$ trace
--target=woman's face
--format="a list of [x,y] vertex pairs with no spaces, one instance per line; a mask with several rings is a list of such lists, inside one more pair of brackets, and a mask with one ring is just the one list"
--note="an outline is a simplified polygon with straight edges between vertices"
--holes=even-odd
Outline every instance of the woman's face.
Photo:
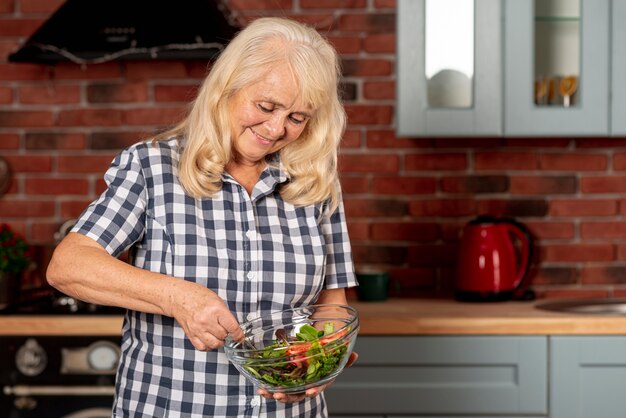
[[242,89],[233,96],[229,103],[233,144],[237,157],[237,162],[249,165],[255,165],[260,162],[268,155],[281,149],[299,138],[313,113],[313,109],[302,102],[299,96],[299,90],[289,70],[284,66],[279,66],[270,71],[257,82]]

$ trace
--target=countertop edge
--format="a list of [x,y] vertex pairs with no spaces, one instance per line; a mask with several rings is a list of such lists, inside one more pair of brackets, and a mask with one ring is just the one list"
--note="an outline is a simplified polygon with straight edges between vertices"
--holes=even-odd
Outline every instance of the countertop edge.
[[436,317],[438,318],[391,319],[363,321],[359,335],[621,335],[626,335],[626,318],[612,318],[602,317],[602,321],[597,318],[546,318],[540,319],[532,318],[514,318],[482,317],[469,319],[464,317]]
[[12,316],[0,317],[0,336],[97,336],[121,336],[123,316],[77,316],[71,315],[39,316],[27,315],[29,316],[10,315]]
[[[359,311],[360,325],[360,335],[366,336],[413,335],[626,335],[626,316],[615,316],[568,314],[543,311],[535,308],[533,302],[508,302],[492,304],[466,304],[448,300],[410,299],[395,299],[382,302],[373,303],[354,301],[348,302]],[[0,317],[0,336],[114,336],[121,335],[123,316],[65,315],[42,316],[28,315],[9,315]]]

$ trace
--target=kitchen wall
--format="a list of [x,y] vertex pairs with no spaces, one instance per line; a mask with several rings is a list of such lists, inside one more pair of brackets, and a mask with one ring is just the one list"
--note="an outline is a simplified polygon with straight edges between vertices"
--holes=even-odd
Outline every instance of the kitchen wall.
[[[356,263],[390,270],[393,293],[401,297],[450,296],[460,227],[478,214],[514,217],[532,229],[537,247],[530,283],[540,296],[626,296],[626,138],[397,138],[394,133],[395,64],[395,2],[391,0],[233,0],[225,2],[242,18],[272,15],[288,16],[316,25],[334,44],[343,57],[345,100],[350,123],[341,148],[340,168],[350,232]],[[84,66],[66,63],[53,66],[9,63],[5,57],[61,4],[62,0],[0,0],[0,154],[9,161],[14,177],[8,193],[0,198],[0,220],[16,227],[31,243],[43,246],[54,244],[54,233],[65,220],[73,218],[104,189],[102,175],[114,155],[124,147],[177,120],[207,70],[207,63],[198,61],[118,62]]]

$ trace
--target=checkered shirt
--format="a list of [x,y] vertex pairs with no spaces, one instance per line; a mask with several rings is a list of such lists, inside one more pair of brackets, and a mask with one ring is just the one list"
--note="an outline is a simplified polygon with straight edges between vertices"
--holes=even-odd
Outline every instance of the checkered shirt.
[[[229,175],[224,175],[222,189],[212,198],[193,198],[186,194],[178,180],[179,145],[175,139],[157,143],[138,143],[120,153],[114,160],[105,175],[108,189],[84,211],[73,230],[97,240],[114,257],[133,246],[135,266],[205,285],[222,297],[240,322],[252,319],[265,312],[314,303],[322,290],[356,285],[349,242],[342,205],[331,215],[324,216],[322,204],[295,207],[281,199],[276,187],[287,180],[280,170],[268,168],[263,172],[251,195]],[[268,401],[256,394],[256,389],[229,363],[223,349],[203,352],[194,348],[177,322],[171,317],[128,310],[123,323],[122,356],[118,370],[113,417],[264,417],[268,416],[321,417],[328,416],[324,395],[291,404]]]

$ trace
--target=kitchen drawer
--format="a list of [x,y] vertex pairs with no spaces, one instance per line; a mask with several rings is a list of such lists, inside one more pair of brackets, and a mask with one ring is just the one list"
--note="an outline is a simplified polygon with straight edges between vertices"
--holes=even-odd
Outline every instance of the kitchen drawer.
[[358,361],[350,368],[345,370],[325,393],[332,416],[347,414],[375,416],[400,414],[425,416],[429,414],[454,416],[468,414],[480,414],[509,416],[524,415],[547,416],[547,336],[361,336],[357,341],[355,350],[359,355]]

